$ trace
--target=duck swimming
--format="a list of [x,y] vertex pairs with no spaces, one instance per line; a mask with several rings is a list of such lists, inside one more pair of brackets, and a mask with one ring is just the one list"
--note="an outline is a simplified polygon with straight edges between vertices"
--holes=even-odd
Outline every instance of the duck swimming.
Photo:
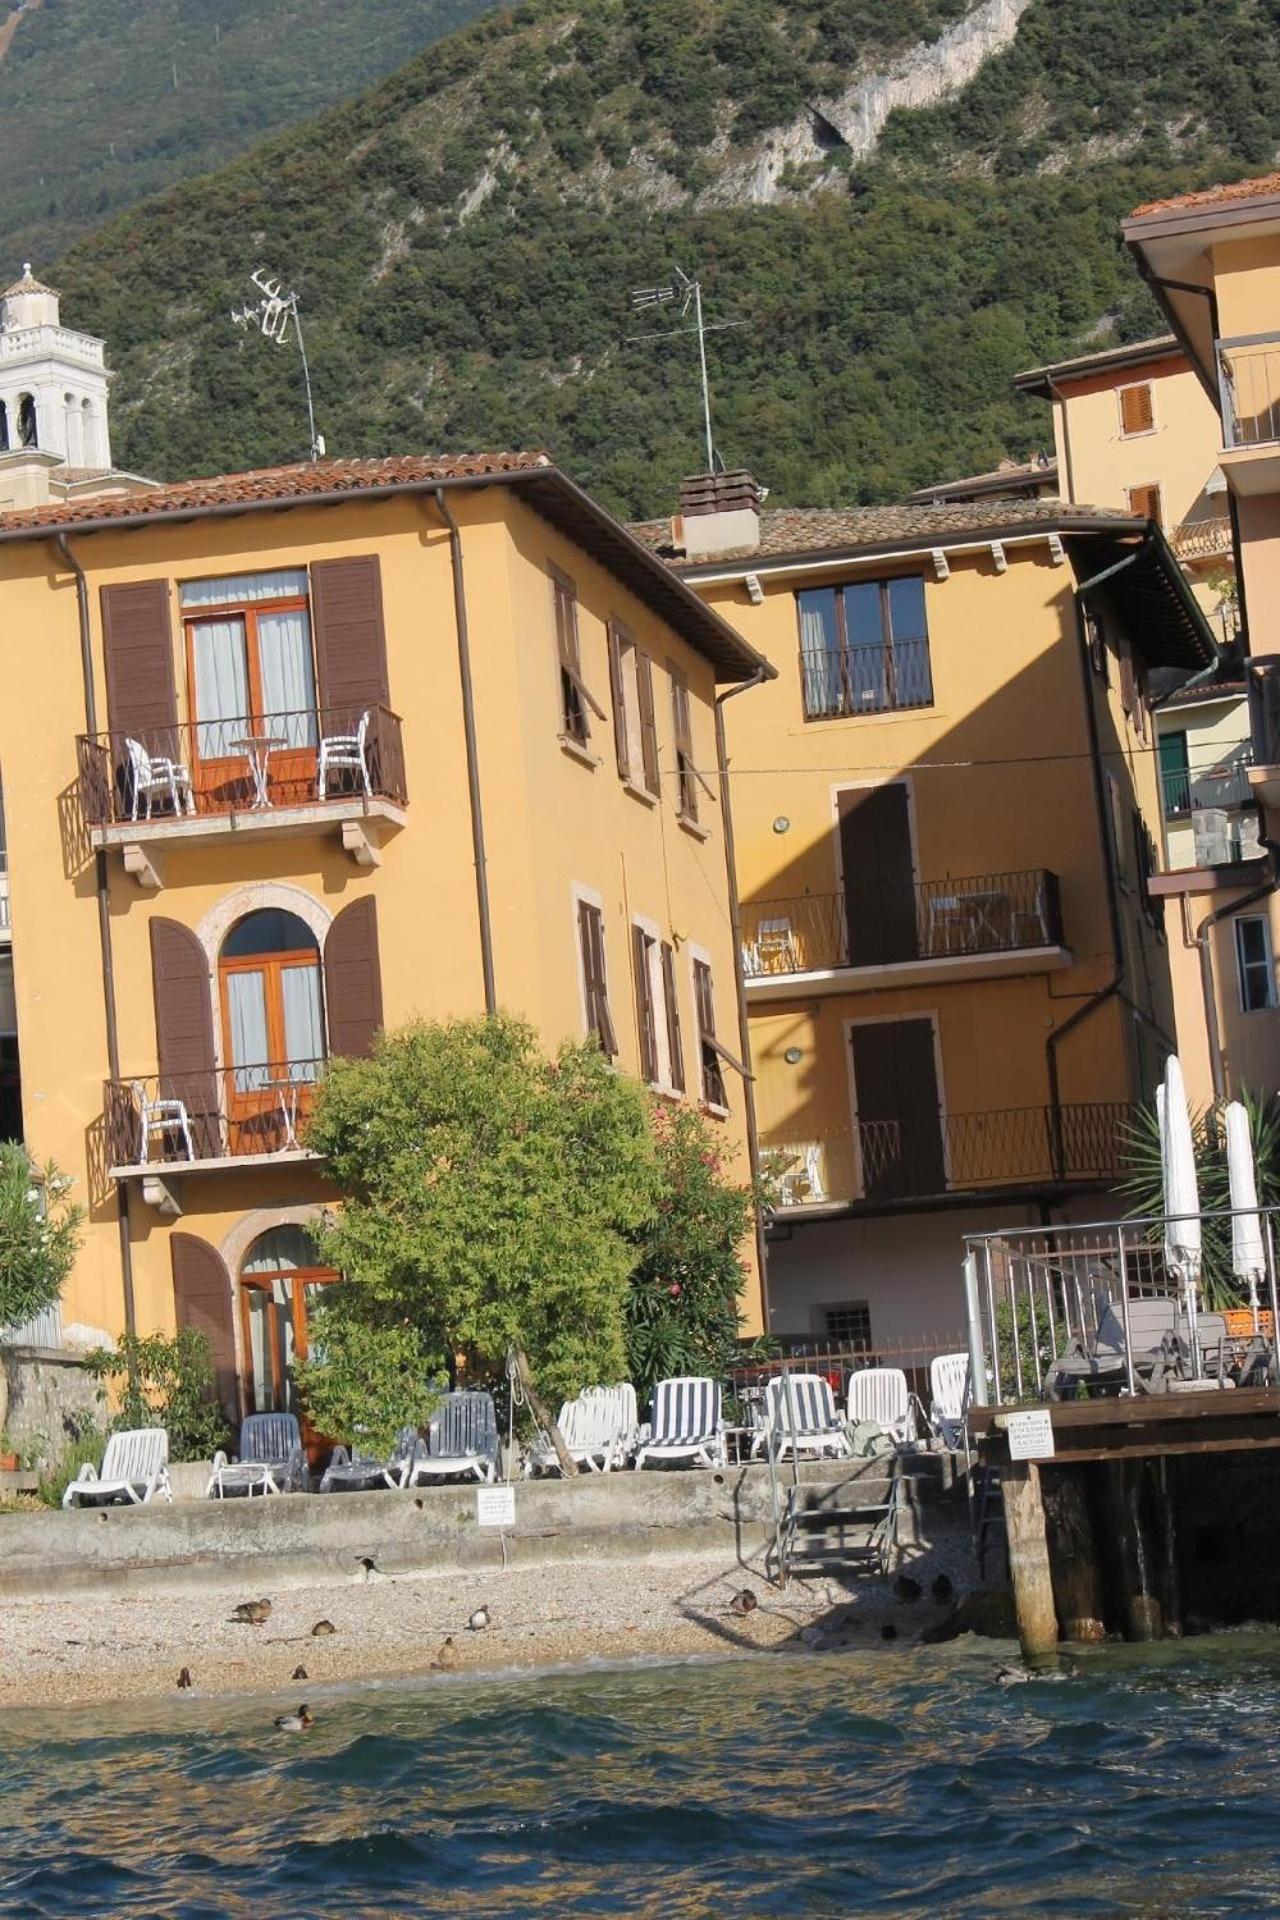
[[276,1729],[282,1731],[298,1731],[309,1730],[314,1724],[314,1718],[308,1705],[302,1704],[295,1713],[283,1714],[276,1717],[274,1723]]

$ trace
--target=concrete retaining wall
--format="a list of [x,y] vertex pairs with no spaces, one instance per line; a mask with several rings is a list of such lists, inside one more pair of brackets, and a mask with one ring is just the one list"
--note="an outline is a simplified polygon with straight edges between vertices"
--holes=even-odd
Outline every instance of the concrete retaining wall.
[[[17,1594],[97,1588],[176,1588],[217,1583],[311,1583],[361,1577],[360,1561],[367,1557],[386,1573],[503,1564],[503,1537],[477,1526],[474,1483],[411,1491],[167,1504],[0,1516],[0,1593]],[[637,1472],[516,1484],[516,1529],[506,1535],[506,1555],[512,1563],[724,1551],[746,1558],[762,1554],[773,1533],[768,1469],[754,1466],[714,1472]],[[805,1501],[839,1507],[884,1499],[887,1485],[880,1462],[847,1462],[805,1467]],[[937,1461],[921,1461],[926,1480],[912,1477],[907,1508],[941,1487]]]

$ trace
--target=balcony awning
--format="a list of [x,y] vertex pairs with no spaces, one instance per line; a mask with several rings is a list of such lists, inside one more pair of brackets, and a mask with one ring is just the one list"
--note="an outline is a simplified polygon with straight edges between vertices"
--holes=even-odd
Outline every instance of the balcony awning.
[[1082,597],[1103,586],[1122,614],[1129,639],[1150,666],[1166,666],[1197,670],[1216,662],[1219,650],[1212,631],[1164,535],[1153,528],[1137,542],[1099,536],[1077,549],[1077,560],[1088,565],[1078,584]]

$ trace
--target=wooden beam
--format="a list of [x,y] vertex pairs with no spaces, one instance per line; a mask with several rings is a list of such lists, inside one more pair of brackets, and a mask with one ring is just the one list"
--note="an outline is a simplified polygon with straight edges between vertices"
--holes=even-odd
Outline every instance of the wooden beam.
[[1009,1462],[1001,1475],[1010,1567],[1021,1650],[1027,1659],[1034,1660],[1054,1652],[1059,1644],[1039,1468],[1034,1461]]

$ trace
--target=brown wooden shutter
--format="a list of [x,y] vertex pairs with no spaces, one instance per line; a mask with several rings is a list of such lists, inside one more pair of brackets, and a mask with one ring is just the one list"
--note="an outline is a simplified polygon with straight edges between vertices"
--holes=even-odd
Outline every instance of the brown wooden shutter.
[[237,1414],[237,1384],[232,1283],[226,1266],[216,1249],[194,1234],[175,1232],[169,1237],[177,1327],[190,1328],[203,1334],[208,1341],[216,1377],[217,1399],[232,1422]]
[[643,1078],[651,1084],[657,1083],[660,1077],[657,1043],[656,1014],[650,965],[650,951],[655,942],[640,926],[632,929],[633,952],[641,1073]]
[[630,780],[633,776],[630,761],[628,733],[628,718],[626,708],[622,661],[622,652],[626,637],[616,622],[610,620],[607,631],[608,653],[616,753],[618,773],[623,780]]
[[653,682],[653,666],[650,657],[637,649],[636,660],[638,697],[645,787],[654,796],[660,795],[660,776]]
[[581,899],[578,904],[579,930],[586,995],[588,1024],[598,1037],[603,1051],[611,1058],[616,1057],[618,1046],[608,999],[603,917],[600,909]]
[[1163,526],[1162,514],[1161,491],[1159,485],[1155,483],[1128,489],[1130,511],[1152,521],[1158,526]]
[[168,582],[162,578],[102,588],[100,597],[109,726],[114,734],[139,738],[148,749],[175,758],[177,718]]
[[1122,432],[1126,435],[1134,435],[1152,430],[1154,422],[1152,389],[1150,383],[1142,383],[1123,388],[1120,393]]
[[670,1082],[676,1092],[685,1092],[686,1084],[678,996],[676,985],[673,947],[664,941],[661,947],[661,965],[668,1047]]
[[673,666],[670,671],[677,774],[677,802],[680,815],[691,822],[696,822],[698,814],[697,784],[694,775],[688,684],[683,674]]
[[1131,653],[1127,641],[1122,646],[1120,661],[1120,679],[1122,708],[1126,718],[1132,719],[1137,697],[1136,680]]
[[324,945],[324,969],[329,1052],[357,1059],[371,1054],[375,1036],[383,1023],[383,1015],[375,899],[371,895],[349,904],[337,915],[329,929]]
[[728,1104],[715,1033],[714,994],[710,967],[705,962],[694,962],[693,972],[701,1061],[702,1097],[707,1104],[722,1107]]
[[190,1122],[196,1154],[201,1159],[220,1156],[222,1150],[210,970],[204,947],[192,929],[176,921],[157,916],[150,920],[150,932],[160,1097],[182,1100]]
[[336,710],[324,720],[322,730],[335,731],[354,723],[365,709],[390,702],[379,560],[375,554],[312,563],[310,574],[318,691],[321,708]]

